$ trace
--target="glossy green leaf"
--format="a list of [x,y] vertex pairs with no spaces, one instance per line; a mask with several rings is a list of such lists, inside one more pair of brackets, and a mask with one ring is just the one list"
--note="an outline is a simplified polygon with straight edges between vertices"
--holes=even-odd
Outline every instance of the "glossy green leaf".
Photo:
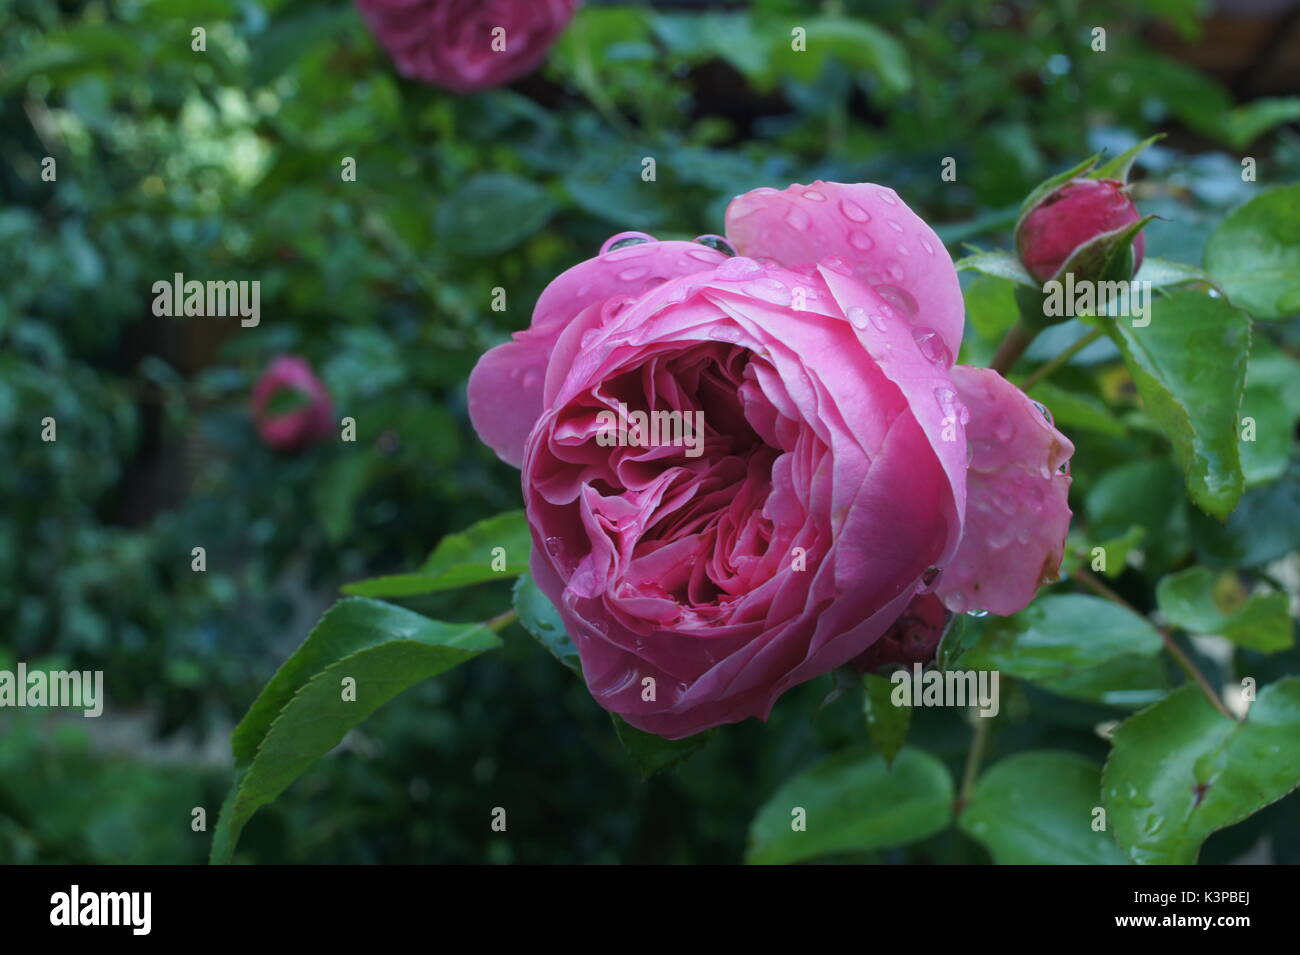
[[1216,597],[1215,576],[1205,567],[1194,567],[1165,577],[1158,583],[1157,596],[1159,608],[1169,622],[1193,633],[1220,635],[1238,645],[1263,652],[1274,652],[1288,648],[1293,644],[1292,622],[1289,611],[1289,597],[1284,593],[1252,594],[1239,606],[1231,610],[1221,607]]
[[[1275,481],[1285,473],[1295,443],[1294,436],[1295,415],[1287,405],[1284,388],[1265,384],[1255,384],[1252,380],[1245,388],[1240,414],[1240,450],[1243,474],[1247,488]],[[1248,373],[1248,378],[1253,379],[1253,371]]]
[[[759,811],[751,825],[747,861],[754,864],[780,864],[806,860],[833,853],[860,852],[903,845],[926,838],[948,826],[952,816],[953,784],[945,765],[928,753],[910,748],[901,749],[891,768],[871,746],[857,746],[837,753],[818,762],[784,783]],[[797,830],[802,815],[803,829]]]
[[1211,833],[1244,819],[1300,786],[1300,678],[1289,677],[1262,689],[1243,723],[1227,718],[1212,707],[1196,686],[1187,685],[1121,724],[1113,738],[1113,749],[1103,774],[1103,799],[1114,836],[1134,862],[1146,864],[1195,864],[1202,843]]
[[523,511],[511,511],[479,521],[463,531],[445,536],[419,570],[412,573],[385,576],[347,584],[341,589],[348,595],[385,598],[413,596],[514,577],[527,571],[531,544],[531,533]]
[[1134,278],[1137,282],[1149,282],[1153,288],[1167,287],[1197,282],[1212,285],[1216,284],[1213,276],[1199,268],[1180,262],[1156,258],[1146,257]]
[[[274,800],[318,758],[333,749],[348,732],[404,689],[500,645],[497,635],[480,624],[444,624],[392,605],[360,598],[343,599],[325,614],[306,640],[269,682],[231,736],[237,775],[213,836],[212,862],[229,862],[243,827],[258,808]],[[355,699],[345,698],[344,679],[353,680]]]
[[1095,830],[1094,811],[1101,807],[1101,768],[1083,756],[1070,752],[1037,751],[1014,754],[991,767],[979,778],[969,802],[957,820],[959,828],[987,848],[997,864],[1032,865],[1055,864],[1101,865],[1128,864],[1128,859],[1107,830]]
[[1205,267],[1222,285],[1233,303],[1261,320],[1283,318],[1300,312],[1300,183],[1268,190],[1230,213],[1211,236],[1205,250]]
[[863,709],[868,735],[876,748],[884,757],[888,765],[892,763],[905,742],[911,720],[912,706],[894,706],[891,698],[895,686],[889,678],[875,674],[865,674],[863,679],[864,687]]
[[1083,594],[1051,594],[1039,598],[1024,610],[1010,617],[988,617],[978,621],[978,640],[953,665],[964,669],[995,670],[1030,680],[1061,679],[1124,655],[1152,656],[1161,650],[1162,642],[1155,628],[1140,616],[1110,601]]
[[529,180],[503,173],[485,173],[476,176],[450,195],[438,209],[437,226],[440,239],[449,251],[464,255],[486,255],[510,249],[540,230],[555,212],[555,204],[545,190]]
[[1007,252],[995,251],[974,253],[957,260],[954,264],[958,270],[972,270],[988,276],[1005,279],[1026,287],[1041,289],[1041,285],[1027,271],[1016,256]]
[[616,735],[627,753],[639,771],[643,780],[675,766],[696,752],[708,739],[713,731],[708,731],[678,740],[671,740],[637,729],[617,714],[610,713]]
[[1222,519],[1234,508],[1244,488],[1239,449],[1238,420],[1250,342],[1250,318],[1224,301],[1195,291],[1180,290],[1152,302],[1148,325],[1137,327],[1123,317],[1105,325],[1121,350],[1147,410],[1169,439],[1184,473],[1190,498],[1205,511]]
[[537,586],[530,573],[524,573],[518,578],[513,593],[513,604],[521,625],[549,652],[562,664],[582,678],[581,661],[575,645],[566,630],[558,612],[546,596]]

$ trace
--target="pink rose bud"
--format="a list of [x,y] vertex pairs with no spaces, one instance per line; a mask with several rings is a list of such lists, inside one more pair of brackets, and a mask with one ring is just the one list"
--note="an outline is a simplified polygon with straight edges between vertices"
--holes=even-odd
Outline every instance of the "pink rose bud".
[[572,17],[581,0],[357,0],[360,12],[401,73],[407,77],[464,94],[502,85],[534,70]]
[[[1016,238],[1017,249],[1023,264],[1035,279],[1043,283],[1053,278],[1076,249],[1102,235],[1135,223],[1142,217],[1128,195],[1125,183],[1112,179],[1077,178],[1046,196],[1024,216],[1018,227]],[[1144,236],[1139,232],[1132,244],[1135,273],[1143,261]],[[1097,276],[1078,276],[1091,279]]]
[[324,385],[313,372],[309,363],[301,357],[285,355],[276,358],[257,381],[251,396],[251,411],[261,440],[275,451],[296,452],[331,435],[334,427],[332,402]]

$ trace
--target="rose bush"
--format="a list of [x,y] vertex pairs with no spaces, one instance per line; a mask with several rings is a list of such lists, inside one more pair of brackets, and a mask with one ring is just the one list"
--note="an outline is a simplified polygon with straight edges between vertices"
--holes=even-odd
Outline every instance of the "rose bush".
[[404,76],[461,93],[471,92],[503,85],[535,69],[574,14],[580,0],[356,0],[361,14]]
[[[482,356],[469,382],[469,409],[476,430],[503,460],[522,469],[523,494],[534,541],[531,571],[575,638],[588,688],[599,703],[641,729],[674,739],[768,712],[784,690],[858,658],[918,601],[935,594],[949,612],[1013,613],[1030,602],[1040,582],[1055,578],[1069,521],[1067,463],[1073,448],[1043,409],[994,371],[954,365],[965,318],[954,266],[938,237],[889,189],[877,185],[816,182],[742,194],[727,209],[727,240],[659,241],[638,232],[616,235],[591,259],[556,277],[538,300],[530,328]],[[600,439],[602,412],[626,421],[637,412],[703,413],[702,453],[693,457],[681,443],[630,441],[611,449]]]

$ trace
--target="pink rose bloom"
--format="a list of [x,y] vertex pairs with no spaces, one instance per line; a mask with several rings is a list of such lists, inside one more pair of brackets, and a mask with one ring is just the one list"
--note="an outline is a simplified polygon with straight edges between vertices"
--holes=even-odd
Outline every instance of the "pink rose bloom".
[[[285,452],[295,452],[330,436],[334,429],[332,402],[324,385],[315,375],[307,361],[299,356],[282,355],[276,358],[263,373],[254,387],[251,398],[251,411],[261,440],[272,449]],[[282,402],[287,396],[294,406],[279,413],[271,407],[279,395]]]
[[581,0],[357,0],[359,11],[404,76],[461,93],[501,86],[536,69],[571,18]]
[[[1118,180],[1081,178],[1072,180],[1040,201],[1024,218],[1017,231],[1016,244],[1022,262],[1034,278],[1041,282],[1051,280],[1078,247],[1106,233],[1121,229],[1138,221],[1142,217],[1129,197],[1126,184]],[[1132,242],[1135,274],[1142,263],[1145,237],[1139,232]]]
[[[636,232],[614,236],[594,258],[559,275],[539,297],[530,328],[482,356],[469,381],[469,411],[479,435],[507,462],[522,468],[523,494],[534,539],[531,572],[563,618],[581,656],[586,683],[597,702],[641,729],[675,739],[752,716],[764,719],[784,691],[862,656],[905,614],[931,621],[936,597],[947,612],[1013,613],[1029,604],[1040,582],[1055,577],[1069,520],[1065,466],[1074,448],[1034,402],[994,371],[953,365],[965,318],[955,267],[938,237],[891,190],[874,184],[814,183],[742,194],[727,209],[727,233],[740,258],[720,238],[661,242]],[[655,412],[679,412],[679,429],[646,430]],[[611,420],[628,426],[612,448]]]

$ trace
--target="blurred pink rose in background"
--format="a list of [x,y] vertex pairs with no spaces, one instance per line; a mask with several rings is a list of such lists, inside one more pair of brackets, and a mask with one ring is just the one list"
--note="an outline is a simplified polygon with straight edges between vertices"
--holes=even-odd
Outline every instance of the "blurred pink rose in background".
[[[263,373],[254,386],[251,397],[252,415],[261,440],[274,450],[286,452],[297,451],[333,435],[334,429],[332,401],[324,385],[316,376],[307,361],[299,356],[284,355],[276,358]],[[277,410],[275,405],[281,401],[291,406],[285,410]]]
[[[1024,217],[1017,230],[1016,245],[1022,262],[1033,277],[1042,283],[1050,280],[1078,247],[1102,235],[1137,222],[1141,217],[1130,197],[1125,183],[1112,179],[1077,178],[1068,182],[1039,201]],[[1141,267],[1144,249],[1144,235],[1138,232],[1132,243],[1134,274]],[[1096,276],[1077,276],[1093,280]]]
[[571,19],[581,0],[356,0],[361,14],[404,76],[464,94],[502,85],[534,70]]
[[[950,612],[1013,613],[1028,604],[1041,581],[1055,578],[1069,521],[1067,462],[1074,448],[1040,407],[994,371],[953,365],[965,324],[963,302],[952,261],[936,234],[890,190],[875,184],[817,183],[749,192],[730,203],[726,240],[661,241],[636,232],[612,237],[597,256],[555,278],[538,300],[530,328],[482,356],[469,381],[469,409],[476,430],[503,460],[522,468],[523,495],[533,535],[532,572],[575,640],[589,690],[598,702],[640,729],[675,739],[752,716],[765,719],[783,691],[862,656],[902,618],[912,622],[878,656],[930,656]],[[637,415],[660,413],[702,425],[696,441],[646,441]],[[611,448],[611,415],[632,437]]]

